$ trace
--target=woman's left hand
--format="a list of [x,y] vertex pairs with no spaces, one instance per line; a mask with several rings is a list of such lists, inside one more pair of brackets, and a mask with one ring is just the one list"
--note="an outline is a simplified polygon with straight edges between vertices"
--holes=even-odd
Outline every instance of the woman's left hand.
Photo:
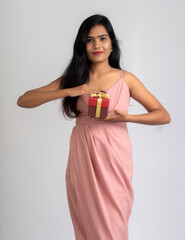
[[127,122],[128,120],[128,116],[130,115],[126,112],[121,110],[114,110],[114,113],[116,114],[110,114],[104,119],[102,119],[106,121],[121,122]]

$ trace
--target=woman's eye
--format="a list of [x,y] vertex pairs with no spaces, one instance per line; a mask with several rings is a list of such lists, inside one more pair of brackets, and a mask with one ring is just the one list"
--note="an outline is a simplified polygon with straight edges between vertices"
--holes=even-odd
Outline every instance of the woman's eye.
[[87,39],[87,42],[89,42],[93,39]]
[[[104,37],[99,38],[104,41],[105,40],[107,39]],[[87,42],[92,42],[90,41],[94,39],[92,39],[87,39],[86,43]]]

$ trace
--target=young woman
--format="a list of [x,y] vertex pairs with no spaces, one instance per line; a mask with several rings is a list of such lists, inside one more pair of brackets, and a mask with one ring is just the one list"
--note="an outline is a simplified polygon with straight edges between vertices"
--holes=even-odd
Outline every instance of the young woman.
[[[128,133],[127,126],[127,122],[152,125],[166,124],[170,122],[170,115],[158,100],[152,95],[135,75],[121,68],[119,63],[120,59],[120,50],[117,39],[111,24],[107,17],[100,15],[93,15],[84,20],[79,29],[74,45],[74,51],[72,59],[62,76],[49,84],[39,88],[28,91],[18,98],[17,104],[21,107],[33,108],[50,101],[62,98],[62,109],[64,116],[71,118],[76,118],[76,124],[72,131],[70,142],[70,148],[67,168],[65,177],[68,201],[71,217],[74,228],[75,238],[79,240],[128,240],[128,225],[134,198],[134,193],[131,181],[133,176],[132,147]],[[100,119],[88,116],[88,101],[91,93],[99,93],[102,91],[109,95],[110,99],[108,116],[104,119]],[[130,96],[144,106],[148,113],[135,115],[128,114]]]

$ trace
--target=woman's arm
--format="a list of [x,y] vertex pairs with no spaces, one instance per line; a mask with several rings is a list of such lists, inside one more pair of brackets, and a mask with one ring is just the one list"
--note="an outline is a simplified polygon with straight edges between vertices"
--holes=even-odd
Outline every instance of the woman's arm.
[[148,113],[136,115],[129,115],[128,117],[130,122],[140,123],[145,124],[152,125],[165,124],[170,123],[171,119],[169,114],[165,108],[163,106],[146,88],[137,77],[130,73],[128,73],[127,80],[128,85],[130,90],[130,93],[131,97],[144,106],[144,107],[148,112]]
[[31,90],[30,90],[26,92],[18,98],[17,103],[18,106],[26,108],[33,108],[38,106],[42,104],[50,101],[53,100],[67,96],[67,89],[60,89],[60,84],[61,78],[58,78],[49,84],[45,86]]
[[60,89],[60,81],[62,80],[62,76],[49,84],[45,86],[31,90],[30,90],[26,92],[18,98],[17,103],[18,106],[25,108],[33,108],[38,106],[44,103],[46,103],[50,101],[69,96],[70,97],[74,97],[83,94],[87,94],[96,93],[97,89],[90,87],[86,84],[80,85],[81,86],[65,89]]
[[144,106],[144,108],[149,112],[144,114],[132,115],[127,113],[119,109],[113,114],[109,115],[105,120],[114,121],[120,121],[131,122],[150,125],[154,125],[165,124],[170,123],[171,119],[169,114],[165,108],[162,105],[146,88],[136,76],[131,73],[127,72],[127,73],[125,77],[125,81],[129,89],[131,97]]

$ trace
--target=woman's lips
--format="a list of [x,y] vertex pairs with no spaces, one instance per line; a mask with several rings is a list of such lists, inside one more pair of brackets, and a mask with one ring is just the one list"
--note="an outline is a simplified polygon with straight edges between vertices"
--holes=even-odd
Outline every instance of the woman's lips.
[[102,54],[102,52],[93,52],[94,55],[98,55]]

